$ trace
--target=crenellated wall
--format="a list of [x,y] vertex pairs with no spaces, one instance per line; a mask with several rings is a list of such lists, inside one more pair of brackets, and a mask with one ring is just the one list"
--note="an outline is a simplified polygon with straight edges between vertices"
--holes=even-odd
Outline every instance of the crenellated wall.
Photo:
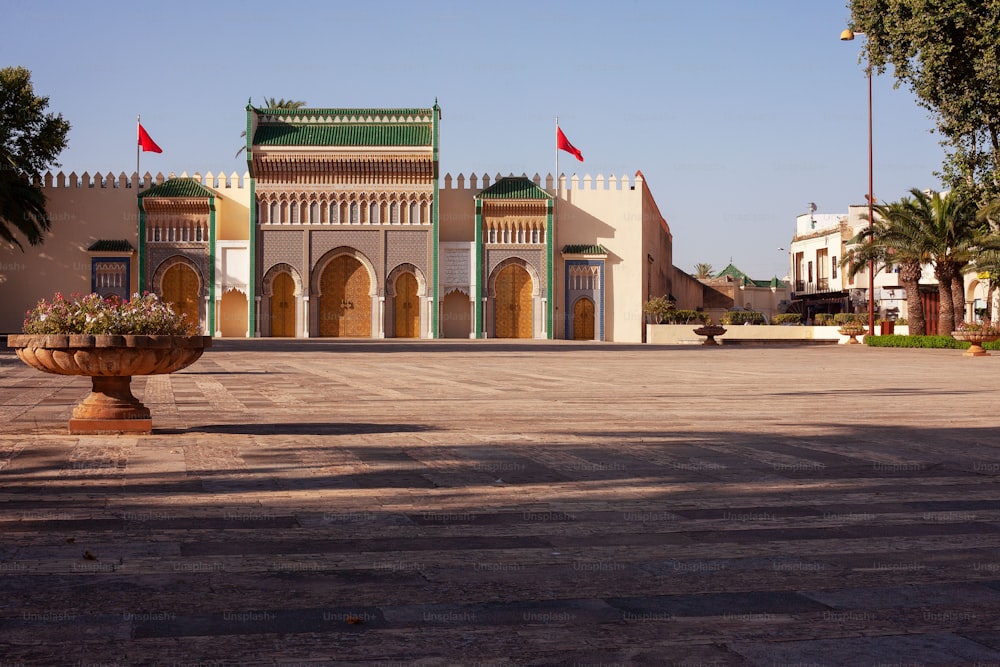
[[[44,244],[37,246],[24,245],[24,251],[6,244],[0,245],[0,334],[21,331],[24,313],[43,298],[50,300],[56,291],[66,294],[91,292],[91,255],[87,250],[97,240],[126,240],[137,250],[138,216],[137,195],[144,189],[163,182],[169,178],[161,173],[144,175],[107,172],[81,173],[48,172],[35,180],[46,196],[51,225]],[[191,176],[216,193],[225,202],[220,207],[218,227],[221,239],[249,239],[250,179],[248,172],[243,175],[206,172]],[[138,268],[133,255],[129,292],[138,291]]]

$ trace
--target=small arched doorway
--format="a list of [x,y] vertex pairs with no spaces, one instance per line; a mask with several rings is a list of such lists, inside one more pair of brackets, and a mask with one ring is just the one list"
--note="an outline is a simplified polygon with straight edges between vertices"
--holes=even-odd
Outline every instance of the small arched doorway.
[[394,336],[398,338],[419,338],[419,324],[420,320],[418,290],[418,283],[414,273],[404,272],[399,275],[395,282],[394,315]]
[[219,305],[219,323],[217,328],[222,337],[246,337],[248,333],[248,300],[246,294],[236,289],[230,289],[222,295]]
[[161,281],[161,299],[170,304],[174,311],[179,314],[183,313],[192,324],[200,331],[199,303],[200,281],[196,272],[184,263],[177,263],[166,270]]
[[511,264],[500,270],[495,281],[495,338],[533,338],[532,283],[531,277],[522,266]]
[[573,336],[574,340],[594,340],[595,320],[595,306],[594,301],[587,297],[582,297],[575,302],[573,309]]
[[283,271],[275,276],[272,286],[272,294],[270,298],[270,336],[275,337],[292,337],[296,336],[295,327],[296,306],[294,293],[295,289],[294,279],[289,273]]
[[353,256],[342,254],[331,260],[324,268],[320,280],[320,293],[318,313],[318,334],[323,337],[371,337],[371,313],[370,280],[368,272],[362,263]]
[[469,297],[460,291],[456,290],[447,294],[443,299],[442,314],[442,338],[469,338],[472,328],[470,302]]

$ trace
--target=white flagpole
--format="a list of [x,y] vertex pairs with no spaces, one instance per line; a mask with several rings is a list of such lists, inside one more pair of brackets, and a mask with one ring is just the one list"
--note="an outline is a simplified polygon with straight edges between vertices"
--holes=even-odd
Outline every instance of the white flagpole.
[[138,139],[139,133],[139,128],[141,125],[141,116],[137,114],[137,136],[136,151],[137,155],[136,160],[137,168],[136,166],[137,186],[137,190],[141,188],[142,180],[140,173],[140,148]]

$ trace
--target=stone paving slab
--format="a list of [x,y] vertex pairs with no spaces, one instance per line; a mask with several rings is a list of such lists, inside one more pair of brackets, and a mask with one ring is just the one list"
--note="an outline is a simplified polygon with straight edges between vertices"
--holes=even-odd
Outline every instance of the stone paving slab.
[[967,359],[954,350],[875,350],[860,346],[755,347],[643,346],[567,342],[443,341],[218,340],[197,364],[174,375],[133,379],[133,391],[153,412],[151,436],[70,436],[65,428],[73,407],[90,389],[87,379],[42,375],[0,350],[0,665],[687,665],[1000,665],[1000,419],[995,402],[1000,356]]

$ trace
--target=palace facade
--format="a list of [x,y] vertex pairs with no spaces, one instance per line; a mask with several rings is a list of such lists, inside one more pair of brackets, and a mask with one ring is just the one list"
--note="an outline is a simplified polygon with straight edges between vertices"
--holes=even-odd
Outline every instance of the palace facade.
[[442,112],[436,103],[429,108],[276,110],[247,107],[247,173],[171,177],[47,174],[40,182],[46,193],[54,230],[44,246],[3,250],[0,262],[0,331],[19,331],[25,310],[57,291],[127,295],[136,291],[153,290],[188,315],[207,335],[231,337],[483,338],[571,339],[640,342],[644,334],[643,303],[651,296],[678,294],[681,308],[699,308],[700,294],[687,274],[672,267],[672,235],[642,175],[572,177],[441,175],[439,152]]

